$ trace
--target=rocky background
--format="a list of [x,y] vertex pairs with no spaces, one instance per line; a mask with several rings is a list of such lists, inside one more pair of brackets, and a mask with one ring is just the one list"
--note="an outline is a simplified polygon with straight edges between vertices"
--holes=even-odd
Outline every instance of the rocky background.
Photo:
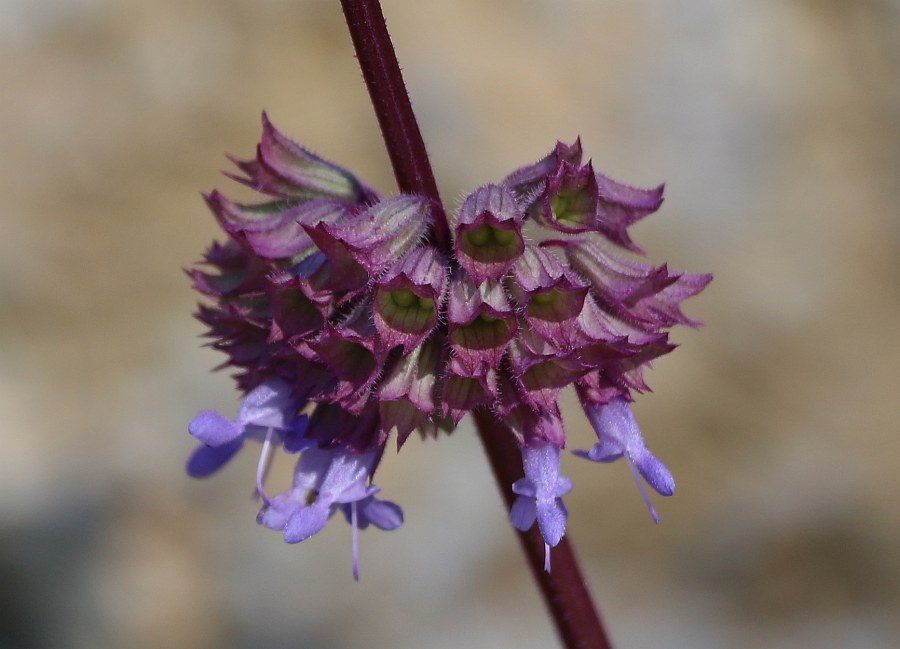
[[[665,207],[634,232],[654,260],[717,277],[709,289],[686,308],[706,329],[675,331],[682,348],[659,362],[649,378],[654,391],[635,408],[650,446],[676,474],[678,494],[656,501],[664,522],[654,527],[623,464],[601,466],[566,458],[576,489],[569,497],[570,528],[617,648],[702,647],[757,648],[896,647],[900,598],[900,397],[900,5],[889,0],[793,0],[412,2],[385,0],[385,11],[447,203],[579,134],[598,169],[634,185],[668,181]],[[355,170],[385,194],[394,191],[392,176],[336,0],[0,0],[0,423],[0,648],[541,648],[557,646],[473,432],[465,423],[452,438],[410,445],[385,459],[378,481],[405,509],[407,523],[398,532],[362,534],[362,582],[351,581],[349,527],[338,522],[299,547],[254,524],[251,453],[209,481],[193,482],[183,474],[189,419],[203,407],[233,413],[237,400],[227,375],[207,372],[220,358],[200,346],[201,326],[190,317],[196,300],[182,271],[218,233],[198,191],[234,187],[218,174],[227,153],[252,154],[263,107],[286,133]],[[570,394],[566,413],[574,447],[588,447],[592,436]]]

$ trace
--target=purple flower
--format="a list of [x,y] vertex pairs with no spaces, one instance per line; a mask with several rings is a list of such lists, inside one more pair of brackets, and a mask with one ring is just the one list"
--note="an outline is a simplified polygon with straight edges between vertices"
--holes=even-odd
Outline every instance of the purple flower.
[[[224,365],[236,368],[238,387],[246,396],[235,421],[213,412],[200,412],[188,428],[203,444],[189,459],[188,473],[201,478],[220,468],[250,437],[264,442],[256,478],[263,505],[258,520],[293,544],[315,535],[338,510],[352,523],[355,575],[358,571],[358,531],[371,525],[389,531],[403,524],[400,507],[376,498],[371,478],[394,430],[399,448],[416,430],[424,437],[452,431],[464,415],[478,408],[489,409],[507,425],[521,450],[525,477],[509,486],[518,496],[509,516],[522,531],[537,523],[549,553],[564,535],[567,514],[561,498],[573,485],[560,475],[559,456],[568,441],[557,397],[566,386],[574,385],[601,441],[582,456],[605,462],[620,456],[658,492],[669,495],[675,488],[668,470],[647,450],[627,406],[634,394],[648,390],[642,373],[650,361],[674,350],[667,330],[676,325],[698,325],[681,311],[680,302],[704,289],[712,276],[679,273],[626,256],[641,250],[630,238],[629,227],[661,206],[664,188],[640,189],[618,183],[582,163],[582,143],[558,144],[547,156],[467,195],[453,219],[449,243],[433,234],[435,206],[421,195],[379,196],[348,171],[317,156],[282,135],[264,115],[262,139],[254,160],[233,160],[241,173],[235,178],[268,196],[264,203],[235,203],[216,191],[205,197],[229,241],[211,246],[200,265],[188,273],[205,300],[197,315],[208,327],[212,346],[228,355]],[[269,499],[262,485],[274,452],[301,453],[291,488]]]
[[638,476],[639,474],[656,491],[664,496],[674,495],[675,487],[674,478],[664,464],[648,450],[636,421],[627,402],[621,398],[616,398],[606,404],[598,405],[588,403],[584,405],[585,411],[600,440],[589,451],[575,450],[575,454],[595,462],[612,462],[624,456],[637,486],[647,505],[654,522],[659,522],[659,518]]
[[560,449],[552,443],[540,441],[522,449],[523,465],[525,477],[512,484],[512,489],[518,496],[510,511],[510,520],[515,527],[521,531],[528,531],[536,520],[545,542],[545,570],[550,571],[550,548],[556,546],[564,535],[567,517],[567,510],[561,498],[573,488],[570,480],[560,475]]
[[385,530],[393,530],[403,524],[402,510],[393,503],[376,499],[377,487],[368,483],[378,459],[378,452],[357,454],[341,449],[322,449],[314,446],[302,453],[296,467],[293,489],[280,494],[263,506],[258,517],[258,522],[271,529],[282,530],[287,543],[297,543],[305,540],[319,532],[338,509],[342,510],[353,529],[353,573],[358,580],[358,529],[364,529],[370,524]]
[[[188,425],[189,433],[203,443],[191,455],[187,464],[188,473],[194,477],[207,477],[220,468],[241,449],[246,439],[256,439],[264,444],[261,465],[267,464],[269,446],[274,443],[283,443],[289,446],[299,444],[305,433],[307,421],[307,416],[297,414],[300,404],[298,400],[291,397],[292,387],[283,381],[272,379],[261,384],[248,393],[243,400],[236,419],[232,421],[215,411],[201,411]],[[260,480],[259,489],[261,496],[265,497]]]

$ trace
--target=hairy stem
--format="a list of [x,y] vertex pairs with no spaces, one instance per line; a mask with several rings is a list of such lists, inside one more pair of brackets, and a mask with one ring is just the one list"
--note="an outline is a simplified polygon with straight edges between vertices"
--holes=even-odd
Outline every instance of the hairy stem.
[[450,230],[418,124],[415,118],[381,8],[378,0],[340,0],[356,53],[385,142],[400,192],[422,195],[432,199],[434,223],[433,237],[435,245],[448,255],[451,251]]
[[[427,196],[434,204],[434,244],[447,253],[451,251],[450,229],[440,198],[422,137],[418,127],[378,0],[341,0],[351,37],[382,132],[400,191]],[[544,541],[535,526],[528,533],[518,533],[527,559],[566,649],[608,649],[610,645],[568,539],[564,538],[552,551],[552,573],[544,572]],[[499,487],[508,508],[513,502],[512,483],[523,475],[520,454],[511,432],[487,410],[479,409],[474,414],[477,427]]]

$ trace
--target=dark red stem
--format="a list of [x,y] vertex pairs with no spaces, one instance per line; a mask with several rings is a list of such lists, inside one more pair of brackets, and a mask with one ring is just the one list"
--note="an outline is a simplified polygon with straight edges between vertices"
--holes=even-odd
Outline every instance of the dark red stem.
[[[528,532],[518,534],[533,574],[538,583],[565,646],[569,649],[610,649],[611,646],[568,537],[564,537],[551,552],[552,573],[544,572],[544,541],[537,527],[533,526]],[[511,507],[515,496],[510,487],[514,482],[523,476],[520,453],[511,432],[488,409],[479,409],[473,412],[477,429],[490,461],[493,472],[507,507]]]
[[423,195],[432,199],[434,212],[433,238],[436,246],[447,254],[451,252],[451,239],[449,226],[442,204],[424,143],[408,95],[380,5],[377,0],[341,0],[349,31],[384,139],[400,192]]
[[[450,229],[440,198],[422,137],[418,127],[378,0],[341,0],[351,37],[382,132],[400,191],[428,196],[434,203],[434,244],[446,252],[451,250]],[[610,645],[568,539],[564,538],[552,551],[552,574],[544,571],[544,542],[536,526],[528,532],[519,534],[526,556],[566,649],[609,649]],[[488,411],[481,409],[474,412],[477,427],[499,487],[509,508],[513,501],[512,484],[523,475],[520,453],[511,432]]]

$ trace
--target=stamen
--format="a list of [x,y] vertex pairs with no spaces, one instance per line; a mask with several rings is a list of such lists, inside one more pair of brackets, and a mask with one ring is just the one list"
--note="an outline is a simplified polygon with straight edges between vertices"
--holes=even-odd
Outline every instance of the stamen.
[[551,573],[550,552],[550,548],[549,544],[545,542],[544,545],[545,552],[544,565],[544,569],[546,573]]
[[350,504],[351,510],[352,544],[353,548],[353,575],[355,580],[359,582],[359,534],[357,522],[357,504],[355,500]]
[[273,458],[270,454],[272,444],[273,428],[269,427],[267,430],[265,439],[263,443],[260,458],[258,464],[256,478],[257,493],[265,505],[270,505],[271,502],[264,489],[263,483],[268,473]]
[[644,487],[643,483],[629,455],[626,453],[624,456],[640,493],[648,508],[653,521],[658,524],[660,519],[650,500],[647,492]]

